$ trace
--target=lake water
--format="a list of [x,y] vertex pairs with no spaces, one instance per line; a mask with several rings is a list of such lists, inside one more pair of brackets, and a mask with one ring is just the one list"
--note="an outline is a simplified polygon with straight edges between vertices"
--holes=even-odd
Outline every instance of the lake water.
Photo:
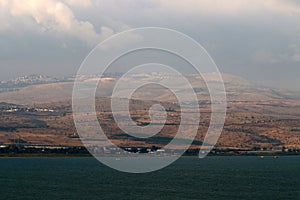
[[208,200],[223,199],[229,200],[254,199],[272,200],[277,199],[300,199],[300,157],[281,157],[277,159],[270,157],[266,157],[263,159],[256,157],[207,157],[204,159],[199,159],[195,157],[185,157],[180,159],[168,167],[162,170],[145,174],[129,174],[116,171],[109,168],[103,165],[93,158],[0,158],[0,199],[108,199],[112,200],[119,199],[202,199]]

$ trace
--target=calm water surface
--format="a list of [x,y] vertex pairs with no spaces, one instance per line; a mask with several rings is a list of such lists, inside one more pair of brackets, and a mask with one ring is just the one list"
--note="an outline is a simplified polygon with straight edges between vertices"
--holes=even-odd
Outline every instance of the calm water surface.
[[229,200],[236,199],[264,199],[300,199],[300,157],[281,157],[277,159],[270,157],[266,157],[263,159],[256,157],[208,157],[204,159],[200,159],[193,157],[184,157],[165,169],[155,172],[144,174],[129,174],[115,171],[101,164],[93,158],[0,158],[0,199],[114,199],[206,199],[204,200],[223,199]]

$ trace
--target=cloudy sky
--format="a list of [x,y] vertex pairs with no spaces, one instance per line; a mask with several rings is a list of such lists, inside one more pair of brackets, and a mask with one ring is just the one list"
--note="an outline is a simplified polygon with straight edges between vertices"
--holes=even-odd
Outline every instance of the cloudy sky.
[[260,84],[293,90],[300,91],[300,1],[294,0],[187,0],[73,0],[59,1],[55,0],[0,0],[0,43],[1,47],[0,56],[0,80],[28,74],[42,74],[59,76],[75,74],[82,61],[91,49],[101,41],[116,33],[132,28],[149,26],[162,27],[174,29],[189,35],[205,47],[217,64],[221,72],[243,76]]

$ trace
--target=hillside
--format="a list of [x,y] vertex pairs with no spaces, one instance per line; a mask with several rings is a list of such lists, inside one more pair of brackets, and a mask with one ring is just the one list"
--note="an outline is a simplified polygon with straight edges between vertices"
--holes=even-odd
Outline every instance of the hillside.
[[[216,148],[241,148],[250,149],[254,148],[279,149],[286,147],[292,149],[300,149],[300,102],[296,94],[286,91],[260,87],[240,77],[224,74],[223,76],[227,92],[228,107],[225,126]],[[72,117],[71,106],[72,82],[57,82],[55,83],[37,84],[26,86],[16,91],[0,93],[1,102],[0,111],[0,143],[8,144],[15,142],[15,138],[19,138],[23,142],[29,144],[42,144],[76,146],[82,145],[80,139],[76,137],[76,132]],[[119,145],[128,146],[163,146],[171,140],[180,122],[180,114],[178,104],[170,103],[177,99],[168,91],[159,87],[150,86],[136,92],[133,97],[135,101],[131,101],[131,115],[138,125],[146,125],[149,121],[147,110],[151,105],[159,103],[169,109],[167,122],[161,132],[149,139],[136,139],[127,135],[114,123],[110,108],[110,90],[115,82],[115,78],[101,79],[101,90],[97,90],[97,114],[102,127],[109,138]],[[199,99],[201,116],[198,133],[193,144],[192,148],[199,148],[209,124],[210,114],[210,105],[207,90],[200,76],[190,76],[189,78]],[[139,78],[153,79],[158,77],[144,75]],[[98,79],[92,78],[83,81],[91,82]],[[210,81],[214,81],[214,75],[211,75]],[[127,81],[136,81],[131,79]]]

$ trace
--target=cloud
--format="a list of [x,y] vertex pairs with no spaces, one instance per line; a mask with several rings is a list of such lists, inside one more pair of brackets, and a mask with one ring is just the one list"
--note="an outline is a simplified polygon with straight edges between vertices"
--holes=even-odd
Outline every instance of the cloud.
[[[1,0],[0,4],[3,11],[3,23],[2,21],[0,31],[6,31],[17,32],[21,29],[31,29],[31,31],[36,31],[40,33],[49,33],[54,36],[59,37],[71,37],[76,38],[84,42],[89,46],[93,46],[114,33],[114,31],[108,27],[104,26],[99,27],[99,34],[95,29],[94,25],[88,21],[78,20],[71,9],[65,4],[56,0],[25,0],[21,1],[15,0]],[[87,1],[78,1],[76,5],[88,6]],[[68,3],[74,3],[72,0]]]
[[65,1],[68,5],[82,8],[87,8],[91,6],[92,6],[92,2],[89,0],[65,0]]
[[296,62],[294,63],[300,62],[300,48],[299,46],[295,44],[290,44],[292,45],[288,45],[287,48],[278,50],[276,51],[272,50],[260,49],[253,54],[253,60],[260,64],[270,64]]
[[289,46],[289,49],[291,53],[290,56],[291,54],[291,60],[295,62],[300,62],[300,46],[295,44],[293,44]]
[[[241,75],[251,79],[260,79],[264,81],[276,74],[285,80],[298,79],[300,58],[300,28],[299,24],[300,18],[300,1],[295,0],[172,0],[42,0],[0,0],[0,43],[2,48],[0,54],[0,66],[10,71],[23,67],[25,62],[29,71],[45,66],[43,70],[47,70],[45,63],[52,67],[49,72],[66,69],[75,69],[79,62],[83,59],[93,46],[115,33],[132,28],[151,26],[170,28],[180,31],[192,37],[206,48],[223,72]],[[291,72],[287,75],[288,68]],[[120,42],[116,47],[123,44]]]
[[253,60],[258,63],[264,63],[271,64],[276,63],[280,61],[280,58],[272,53],[273,52],[268,51],[264,49],[261,49],[256,52],[255,52],[253,56]]
[[175,12],[189,14],[196,14],[194,13],[203,14],[226,15],[237,15],[251,13],[266,11],[281,13],[288,14],[292,14],[299,11],[300,7],[292,1],[286,0],[288,1],[276,0],[263,0],[265,1],[257,0],[225,0],[227,1],[221,0],[188,0],[184,1],[178,0],[173,0],[171,4],[168,0],[158,0],[159,7],[163,10],[169,10]]

